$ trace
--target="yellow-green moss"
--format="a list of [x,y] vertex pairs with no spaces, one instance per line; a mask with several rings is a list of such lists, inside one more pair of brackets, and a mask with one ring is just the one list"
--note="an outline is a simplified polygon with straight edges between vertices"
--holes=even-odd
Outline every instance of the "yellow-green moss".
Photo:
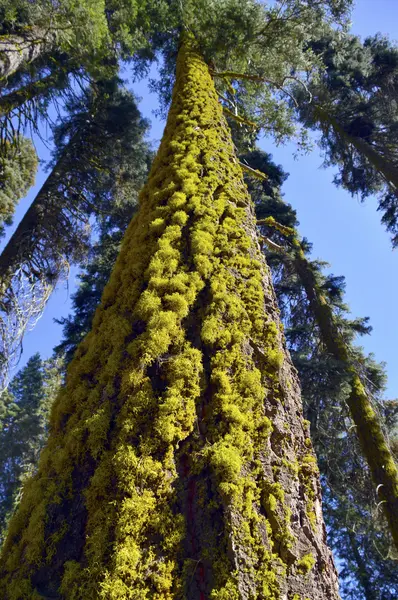
[[300,574],[304,575],[308,574],[310,570],[314,567],[316,561],[315,560],[314,556],[310,553],[305,555],[302,558],[297,561],[296,566],[297,566],[297,570]]
[[315,486],[319,472],[315,456],[312,454],[306,454],[299,459],[299,476],[304,488],[306,503],[306,514],[309,520],[311,527],[315,531],[317,527],[317,519],[315,511],[315,501],[317,497],[317,490]]

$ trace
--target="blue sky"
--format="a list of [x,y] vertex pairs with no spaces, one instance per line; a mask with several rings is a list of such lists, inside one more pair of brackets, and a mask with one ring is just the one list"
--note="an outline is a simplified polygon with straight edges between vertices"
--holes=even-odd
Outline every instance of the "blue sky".
[[[387,399],[398,397],[398,374],[396,350],[398,335],[397,299],[398,293],[398,251],[392,251],[388,235],[380,223],[380,216],[376,210],[376,200],[371,198],[363,204],[332,184],[334,169],[323,169],[319,150],[315,147],[313,153],[295,160],[293,156],[295,145],[275,147],[267,140],[262,140],[260,144],[290,175],[284,186],[285,199],[297,210],[300,226],[300,233],[313,243],[313,256],[331,263],[330,272],[347,277],[346,299],[354,316],[369,316],[373,327],[372,335],[361,338],[360,343],[368,352],[373,352],[377,360],[386,362],[388,377]],[[76,269],[72,269],[68,284],[62,283],[55,292],[35,329],[26,335],[19,367],[23,365],[33,353],[39,351],[43,357],[48,357],[61,336],[61,327],[54,323],[54,319],[66,315],[70,310],[70,297],[76,287]],[[357,0],[352,17],[352,32],[363,37],[379,32],[389,35],[392,40],[398,40],[398,0]],[[146,81],[131,86],[136,95],[142,98],[139,109],[153,122],[150,137],[156,145],[162,135],[163,123],[154,117],[151,111],[157,107],[156,95],[148,93]],[[36,185],[18,207],[14,220],[15,226],[26,210],[46,176],[42,169],[38,175]],[[44,159],[48,158],[49,152],[41,142],[37,141],[39,156]]]

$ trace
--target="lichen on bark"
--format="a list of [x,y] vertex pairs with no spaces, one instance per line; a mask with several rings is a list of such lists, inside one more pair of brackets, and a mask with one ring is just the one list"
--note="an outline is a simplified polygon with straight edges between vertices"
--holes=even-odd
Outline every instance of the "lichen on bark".
[[302,412],[297,378],[281,337],[277,308],[269,273],[258,245],[254,212],[208,68],[187,38],[179,51],[175,89],[166,129],[147,184],[141,195],[140,209],[126,233],[121,252],[94,319],[92,330],[78,349],[69,369],[66,384],[53,409],[49,442],[41,457],[38,474],[26,485],[19,510],[11,522],[0,565],[0,593],[7,600],[53,597],[66,600],[99,599],[279,600],[308,597],[312,600],[338,600],[337,575],[325,540],[318,475]]

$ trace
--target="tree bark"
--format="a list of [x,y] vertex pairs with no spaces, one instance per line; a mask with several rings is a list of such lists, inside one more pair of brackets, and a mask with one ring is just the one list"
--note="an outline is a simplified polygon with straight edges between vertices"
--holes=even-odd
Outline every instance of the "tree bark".
[[22,66],[35,60],[51,47],[54,43],[56,38],[56,33],[48,29],[33,28],[29,29],[22,35],[16,34],[4,35],[0,36],[0,82],[7,79],[11,75],[18,71]]
[[306,423],[303,419],[298,380],[283,341],[270,275],[258,245],[254,211],[208,69],[187,38],[180,51],[177,64],[177,78],[166,129],[147,184],[142,193],[140,210],[128,228],[119,256],[88,335],[78,349],[68,371],[66,384],[52,411],[50,440],[42,455],[37,476],[26,485],[19,510],[12,520],[0,563],[0,594],[7,600],[49,597],[61,599],[250,600],[338,600],[337,574],[326,542],[321,507],[319,475]]

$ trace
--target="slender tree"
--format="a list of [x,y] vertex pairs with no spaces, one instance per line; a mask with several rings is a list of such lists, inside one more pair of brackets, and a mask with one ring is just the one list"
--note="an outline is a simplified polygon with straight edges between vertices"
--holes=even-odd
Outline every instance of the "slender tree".
[[89,217],[101,219],[102,211],[109,210],[110,197],[115,201],[115,211],[125,203],[119,182],[123,182],[123,193],[135,198],[146,172],[145,158],[148,152],[147,145],[143,138],[147,125],[140,115],[132,95],[120,88],[117,80],[101,83],[68,106],[70,111],[69,116],[55,131],[56,152],[51,173],[5,246],[0,256],[0,300],[1,316],[0,325],[2,361],[1,370],[3,383],[7,381],[7,374],[27,326],[41,313],[54,287],[72,262],[79,262],[85,255],[89,246]]
[[69,367],[66,386],[53,407],[50,440],[41,457],[38,474],[25,487],[21,506],[11,522],[1,561],[1,592],[6,600],[42,596],[118,598],[122,597],[255,598],[307,597],[338,598],[336,574],[325,540],[316,463],[301,410],[298,384],[281,337],[276,305],[268,272],[258,247],[253,211],[207,66],[186,40],[179,53],[176,85],[166,130],[148,182],[142,194],[140,211],[129,227],[118,259],[90,331]]
[[[0,277],[2,289],[7,288],[9,278],[21,264],[28,265],[29,260],[42,277],[48,271],[51,278],[57,270],[57,263],[62,259],[73,260],[74,255],[80,256],[80,247],[84,241],[84,227],[92,213],[100,213],[116,178],[134,179],[132,173],[134,166],[123,160],[124,153],[134,147],[137,153],[142,153],[142,137],[147,125],[141,118],[132,95],[119,89],[117,80],[98,85],[69,106],[71,116],[55,130],[56,145],[52,171],[7,244],[0,256]],[[125,127],[120,115],[129,118],[129,127]],[[118,173],[111,173],[111,168],[117,166]]]

